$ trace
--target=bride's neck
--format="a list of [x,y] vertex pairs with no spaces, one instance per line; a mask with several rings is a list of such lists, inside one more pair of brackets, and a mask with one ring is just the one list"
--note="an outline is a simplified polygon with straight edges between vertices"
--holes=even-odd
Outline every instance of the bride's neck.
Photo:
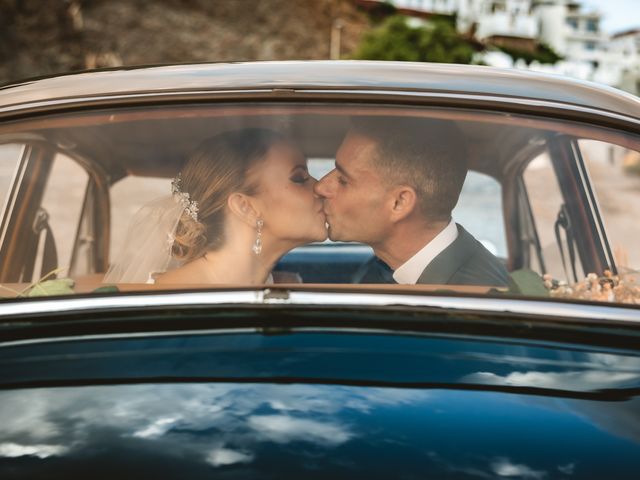
[[208,282],[215,283],[220,283],[249,285],[262,284],[266,282],[272,270],[282,253],[270,251],[265,247],[261,253],[257,255],[252,251],[251,246],[241,242],[226,245],[217,250],[208,252],[201,260]]

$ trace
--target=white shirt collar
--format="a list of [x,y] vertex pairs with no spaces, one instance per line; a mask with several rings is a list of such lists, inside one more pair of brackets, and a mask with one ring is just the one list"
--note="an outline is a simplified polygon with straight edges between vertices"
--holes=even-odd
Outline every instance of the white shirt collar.
[[399,284],[415,284],[424,270],[433,260],[438,255],[456,240],[458,236],[458,230],[455,223],[452,219],[447,226],[426,245],[402,265],[394,271],[393,276],[394,280]]

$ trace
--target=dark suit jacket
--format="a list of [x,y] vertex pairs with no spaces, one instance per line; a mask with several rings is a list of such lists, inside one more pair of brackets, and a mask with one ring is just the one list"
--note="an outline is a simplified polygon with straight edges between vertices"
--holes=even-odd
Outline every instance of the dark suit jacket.
[[417,282],[419,284],[443,284],[497,286],[510,286],[512,281],[504,265],[477,240],[458,223],[458,236],[455,241],[432,260],[422,273]]

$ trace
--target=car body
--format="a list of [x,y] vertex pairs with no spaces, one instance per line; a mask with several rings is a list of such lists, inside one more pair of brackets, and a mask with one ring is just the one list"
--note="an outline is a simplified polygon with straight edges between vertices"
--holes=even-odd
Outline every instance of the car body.
[[[96,71],[28,81],[0,88],[0,156],[4,202],[0,227],[0,279],[6,298],[0,301],[0,477],[7,478],[90,476],[232,477],[439,478],[635,478],[640,462],[640,314],[633,277],[637,264],[638,181],[633,169],[640,149],[640,100],[623,92],[558,77],[483,67],[346,61],[187,65]],[[166,190],[196,144],[216,131],[258,125],[285,131],[301,146],[312,172],[327,173],[352,118],[362,116],[392,121],[399,117],[454,126],[467,139],[470,171],[453,216],[502,261],[518,283],[516,290],[479,285],[389,285],[368,245],[327,241],[300,247],[282,258],[275,270],[294,273],[303,283],[225,286],[102,285],[102,276],[124,242],[128,223],[139,206]],[[71,276],[75,295],[61,295],[41,278]],[[552,297],[541,285],[543,273],[554,277]]]

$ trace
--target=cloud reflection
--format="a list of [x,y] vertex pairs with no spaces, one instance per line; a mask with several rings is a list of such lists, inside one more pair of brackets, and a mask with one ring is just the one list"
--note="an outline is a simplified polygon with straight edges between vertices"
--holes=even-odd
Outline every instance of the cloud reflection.
[[567,464],[558,466],[558,470],[562,473],[566,475],[573,475],[573,474],[575,470],[575,463],[569,463]]
[[0,394],[0,422],[3,426],[0,439],[0,457],[63,455],[84,448],[98,437],[157,443],[170,451],[198,457],[203,462],[213,467],[252,462],[256,456],[253,450],[260,442],[288,443],[304,442],[325,448],[332,448],[345,443],[357,436],[354,426],[342,423],[337,414],[345,409],[368,414],[378,406],[410,404],[430,397],[426,392],[389,389],[355,389],[344,387],[332,387],[328,396],[327,387],[308,385],[283,386],[267,385],[262,386],[218,384],[198,385],[138,385],[123,387],[93,387],[58,389],[39,389],[4,392]]
[[463,382],[496,385],[517,386],[579,391],[595,391],[608,388],[621,388],[634,386],[640,379],[640,375],[635,373],[600,371],[585,371],[553,372],[530,371],[524,372],[513,372],[506,375],[499,375],[489,372],[479,372],[463,377]]
[[156,420],[151,424],[145,428],[135,431],[132,435],[139,438],[157,438],[163,435],[170,430],[175,423],[177,419],[169,417],[171,418],[161,418]]
[[252,461],[254,457],[252,454],[225,448],[216,448],[206,458],[206,462],[215,467],[224,466],[239,463],[248,463]]
[[[595,391],[606,389],[636,387],[640,381],[640,358],[633,356],[626,356],[603,353],[581,354],[575,360],[529,359],[529,363],[536,363],[538,367],[547,366],[544,371],[540,369],[520,371],[514,371],[503,375],[485,371],[473,373],[462,378],[462,382],[496,385],[520,386],[579,391]],[[508,357],[508,363],[524,365],[517,357]],[[491,360],[486,355],[484,360]]]
[[336,446],[347,441],[353,437],[354,433],[348,430],[346,426],[339,425],[307,419],[296,418],[285,415],[265,415],[263,416],[251,416],[248,420],[249,425],[263,437],[271,441],[278,443],[288,443],[294,441],[312,441],[317,444]]
[[507,458],[498,458],[491,465],[491,470],[497,475],[501,477],[528,479],[539,480],[546,477],[547,473],[545,471],[535,470],[523,464],[516,464],[512,462]]
[[4,443],[0,443],[0,457],[9,457],[34,456],[43,459],[52,456],[58,456],[66,453],[68,449],[66,447],[59,445],[22,445],[15,443],[8,442]]

